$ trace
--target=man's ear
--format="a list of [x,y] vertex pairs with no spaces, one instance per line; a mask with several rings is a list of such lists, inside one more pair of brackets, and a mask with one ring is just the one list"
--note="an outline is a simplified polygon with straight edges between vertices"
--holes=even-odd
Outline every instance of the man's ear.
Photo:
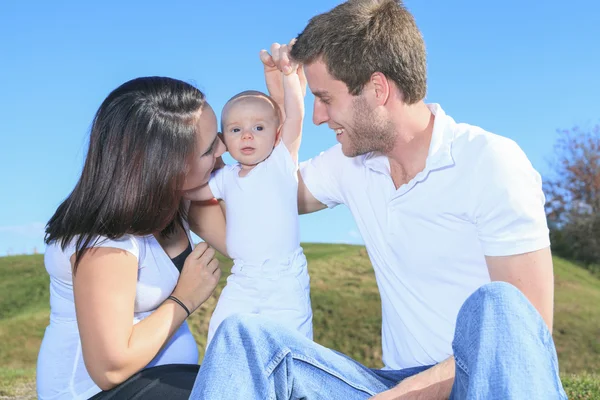
[[376,72],[371,75],[371,77],[369,82],[372,86],[373,90],[373,95],[377,105],[382,105],[386,104],[389,98],[391,93],[391,89],[389,80],[382,72]]

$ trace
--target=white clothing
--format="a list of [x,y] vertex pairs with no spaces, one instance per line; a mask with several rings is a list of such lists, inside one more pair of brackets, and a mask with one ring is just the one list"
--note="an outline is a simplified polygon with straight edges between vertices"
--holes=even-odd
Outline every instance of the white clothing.
[[269,157],[257,165],[244,177],[239,176],[240,164],[227,165],[216,171],[208,182],[214,198],[225,200],[227,225],[226,240],[227,251],[232,260],[240,259],[245,262],[260,263],[268,258],[284,259],[295,252],[299,246],[299,223],[297,203],[297,194],[298,186],[297,167],[282,140],[273,150]]
[[[47,245],[45,256],[45,266],[50,276],[50,323],[45,332],[37,361],[37,390],[39,399],[86,399],[101,391],[88,374],[84,363],[74,304],[72,274],[70,258],[75,252],[76,237],[63,252],[58,241]],[[134,311],[134,324],[142,320],[153,312],[172,292],[179,278],[179,272],[153,235],[141,237],[126,235],[116,240],[101,238],[92,246],[123,249],[134,255],[138,260],[138,275]],[[147,367],[175,363],[198,364],[198,354],[197,345],[185,321],[165,347],[152,361]]]
[[351,211],[363,238],[374,269],[382,300],[382,354],[386,370],[436,364],[451,356],[456,317],[463,302],[480,286],[490,282],[485,256],[513,255],[538,250],[549,246],[549,232],[546,221],[540,175],[534,169],[524,153],[514,141],[485,131],[479,127],[457,123],[435,103],[428,108],[435,114],[433,133],[425,168],[408,183],[396,189],[391,177],[388,157],[372,153],[351,158],[345,157],[339,144],[300,165],[304,183],[315,198],[330,208],[344,203]]
[[227,279],[227,285],[224,287],[210,321],[206,346],[208,347],[218,327],[225,318],[236,313],[252,313],[267,316],[283,325],[294,329],[311,340],[313,339],[312,312],[309,284],[310,279],[307,270],[307,261],[300,247],[297,252],[286,260],[270,260],[262,265],[250,265],[239,261],[232,267],[232,273]]
[[297,330],[312,339],[312,311],[310,303],[309,282],[306,260],[300,242],[297,197],[298,185],[297,166],[282,140],[273,150],[269,157],[257,165],[244,177],[239,177],[240,164],[228,165],[214,173],[209,182],[213,197],[225,200],[227,225],[226,238],[227,251],[234,261],[234,265],[210,322],[207,347],[214,333],[224,318],[237,313],[251,312],[273,317],[287,327]]

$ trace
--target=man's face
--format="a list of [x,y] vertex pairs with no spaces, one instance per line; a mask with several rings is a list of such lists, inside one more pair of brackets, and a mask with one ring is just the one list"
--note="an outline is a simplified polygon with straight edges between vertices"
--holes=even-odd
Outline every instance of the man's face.
[[349,93],[346,84],[330,75],[324,62],[320,60],[304,66],[308,84],[315,97],[313,113],[313,121],[317,126],[326,123],[336,134],[337,140],[341,143],[343,153],[349,157],[353,157],[375,151],[379,151],[383,153],[390,151],[394,143],[394,128],[392,122],[381,118],[367,100],[364,93],[368,88],[364,89],[362,94],[355,96]]

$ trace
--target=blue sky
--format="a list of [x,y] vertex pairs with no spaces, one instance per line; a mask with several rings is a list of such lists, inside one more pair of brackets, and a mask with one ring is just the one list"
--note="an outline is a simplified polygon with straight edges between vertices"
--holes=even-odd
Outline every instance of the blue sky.
[[[0,6],[0,200],[0,254],[43,252],[43,228],[53,211],[72,189],[81,170],[92,116],[109,91],[136,76],[163,75],[189,81],[204,91],[217,113],[229,96],[246,89],[265,89],[258,52],[275,41],[286,42],[301,31],[311,16],[334,7],[340,1],[312,0],[293,2],[253,0],[207,1],[30,1],[1,1]],[[544,1],[406,0],[405,5],[412,11],[424,36],[428,53],[428,92],[426,101],[440,103],[447,113],[460,122],[467,122],[516,140],[542,175],[547,174],[557,128],[569,128],[575,125],[589,126],[600,121],[600,53],[598,49],[600,38],[600,3],[593,1]],[[336,209],[301,217],[302,241],[362,243],[350,213],[343,206]],[[307,118],[300,157],[303,161],[336,143],[334,134],[325,127],[316,127],[311,123],[313,96],[306,96]]]

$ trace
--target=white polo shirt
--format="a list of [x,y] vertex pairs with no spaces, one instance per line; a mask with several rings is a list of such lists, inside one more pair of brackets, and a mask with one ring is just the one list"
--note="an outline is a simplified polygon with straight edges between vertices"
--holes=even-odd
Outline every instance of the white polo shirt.
[[375,274],[381,296],[382,310],[382,352],[385,369],[400,369],[438,363],[452,355],[452,343],[457,314],[465,299],[482,285],[490,282],[485,256],[513,255],[542,249],[550,245],[540,176],[518,145],[512,140],[487,132],[476,126],[457,123],[436,104],[429,104],[429,108],[435,115],[433,133],[425,169],[408,183],[396,189],[391,178],[388,157],[374,153],[351,158],[344,156],[340,144],[301,164],[300,170],[306,186],[315,198],[330,208],[343,204],[351,210],[365,243]]

